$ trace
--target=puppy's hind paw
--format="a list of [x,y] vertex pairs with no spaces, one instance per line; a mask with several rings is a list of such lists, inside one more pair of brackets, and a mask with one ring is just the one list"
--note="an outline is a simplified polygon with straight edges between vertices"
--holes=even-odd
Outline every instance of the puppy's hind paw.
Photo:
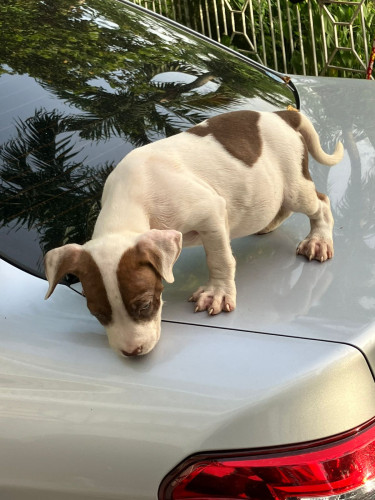
[[319,237],[311,237],[304,240],[299,244],[296,251],[297,255],[303,255],[310,260],[316,260],[322,262],[332,258],[334,254],[333,243],[330,239],[329,241]]

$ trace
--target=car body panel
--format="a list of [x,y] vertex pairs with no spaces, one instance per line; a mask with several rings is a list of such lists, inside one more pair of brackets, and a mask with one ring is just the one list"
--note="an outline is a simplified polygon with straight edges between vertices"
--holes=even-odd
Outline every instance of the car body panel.
[[310,117],[320,134],[322,145],[327,152],[331,152],[336,141],[342,139],[345,149],[344,160],[333,167],[322,166],[310,157],[310,170],[318,190],[329,195],[335,221],[334,234],[335,255],[332,260],[324,263],[310,262],[303,257],[295,255],[297,244],[309,233],[309,219],[301,214],[294,214],[272,233],[260,236],[251,236],[233,241],[232,246],[237,262],[236,282],[237,288],[237,309],[232,313],[210,317],[205,313],[192,314],[192,305],[184,301],[195,288],[204,282],[207,276],[203,249],[184,249],[175,271],[176,283],[167,286],[163,296],[166,303],[164,310],[165,319],[223,328],[233,328],[353,344],[364,353],[375,372],[375,201],[375,133],[373,87],[366,81],[295,77],[295,83],[300,92],[302,111]]
[[50,301],[40,301],[46,286],[45,282],[1,262],[0,272],[7,284],[0,308],[0,379],[1,383],[0,402],[0,492],[17,492],[22,500],[22,488],[29,495],[44,489],[59,492],[67,498],[87,498],[121,498],[131,500],[156,498],[156,491],[163,476],[185,457],[196,451],[253,448],[313,440],[345,431],[371,418],[375,413],[375,397],[372,378],[365,359],[357,349],[341,344],[230,330],[163,322],[162,340],[149,356],[125,360],[109,349],[104,331],[88,313],[83,298],[60,284]]

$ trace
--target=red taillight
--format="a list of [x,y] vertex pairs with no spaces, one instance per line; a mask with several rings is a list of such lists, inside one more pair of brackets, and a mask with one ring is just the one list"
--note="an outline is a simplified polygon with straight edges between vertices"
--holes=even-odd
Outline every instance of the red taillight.
[[234,453],[198,455],[187,460],[165,478],[160,487],[159,500],[209,500],[213,499],[232,500],[242,499],[255,500],[371,500],[375,499],[375,420],[343,435],[307,445],[300,449],[293,447],[275,450],[266,450],[257,454],[242,452]]

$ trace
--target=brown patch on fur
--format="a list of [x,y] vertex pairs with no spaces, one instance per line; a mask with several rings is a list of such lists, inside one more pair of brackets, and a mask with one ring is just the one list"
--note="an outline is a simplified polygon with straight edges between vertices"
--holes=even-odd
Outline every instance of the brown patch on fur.
[[304,178],[308,180],[312,180],[309,170],[309,165],[308,148],[305,140],[301,135],[301,139],[304,149],[302,160],[302,173]]
[[281,111],[274,112],[281,118],[290,126],[295,130],[298,130],[300,126],[301,121],[301,117],[300,113],[296,112],[293,110],[285,110]]
[[324,194],[317,191],[316,190],[317,197],[322,201],[327,203],[327,201],[328,197]]
[[108,298],[101,273],[96,263],[90,254],[86,251],[82,251],[78,264],[77,270],[71,272],[78,277],[81,282],[85,296],[87,301],[87,305],[90,311],[99,321],[102,325],[108,325],[112,319],[112,310]]
[[[296,131],[298,131],[300,126],[301,121],[301,117],[300,113],[293,110],[286,110],[282,111],[274,112],[281,118],[292,128]],[[308,148],[305,140],[301,134],[301,139],[303,144],[304,150],[302,161],[302,173],[304,178],[308,180],[312,180],[309,170]]]
[[161,276],[156,270],[152,263],[159,257],[156,255],[149,255],[149,251],[141,250],[136,246],[127,250],[121,258],[117,270],[117,278],[122,299],[125,307],[129,315],[137,322],[148,321],[155,317],[160,307],[161,295],[163,288]]
[[110,324],[112,317],[112,311],[102,277],[101,273],[96,263],[91,255],[86,250],[77,250],[70,245],[67,245],[67,250],[59,262],[57,268],[54,273],[54,279],[50,290],[47,297],[51,294],[58,283],[66,274],[72,274],[78,277],[82,285],[84,295],[87,301],[87,305],[91,313],[104,325]]
[[262,141],[258,126],[258,121],[261,115],[257,112],[251,111],[236,111],[216,116],[208,119],[204,125],[198,125],[191,128],[186,132],[202,137],[212,135],[224,148],[227,152],[250,167],[255,163],[260,156],[262,151]]

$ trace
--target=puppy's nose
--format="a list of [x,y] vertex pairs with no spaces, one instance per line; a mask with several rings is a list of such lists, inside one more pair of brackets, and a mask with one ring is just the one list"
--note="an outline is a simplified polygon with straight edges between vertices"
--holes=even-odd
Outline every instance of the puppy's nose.
[[125,356],[136,356],[142,353],[143,348],[144,347],[140,346],[131,352],[125,351],[126,350],[121,350],[121,353]]

